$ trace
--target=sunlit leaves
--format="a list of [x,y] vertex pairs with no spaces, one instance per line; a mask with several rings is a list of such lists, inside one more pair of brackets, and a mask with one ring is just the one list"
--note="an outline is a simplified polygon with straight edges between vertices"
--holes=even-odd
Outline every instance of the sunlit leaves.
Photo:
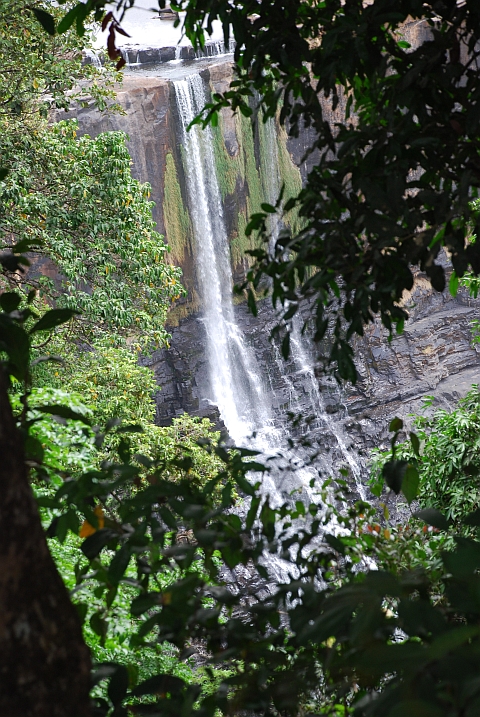
[[[63,277],[60,295],[40,277],[38,283],[44,293],[56,295],[58,307],[33,330],[43,330],[46,322],[80,310],[83,316],[79,326],[89,340],[95,335],[110,331],[120,340],[122,336],[137,337],[138,346],[151,347],[163,344],[169,339],[164,327],[167,314],[174,299],[184,293],[179,281],[180,270],[168,264],[166,258],[166,246],[161,236],[156,233],[149,200],[149,187],[131,178],[130,161],[123,133],[110,132],[95,139],[76,137],[77,123],[62,122],[45,130],[35,141],[33,147],[26,143],[8,177],[0,199],[9,230],[34,241],[41,242]],[[23,187],[32,185],[35,176],[35,189],[26,192]],[[36,176],[37,166],[41,166],[41,175]]]
[[[477,386],[473,386],[465,398],[449,411],[442,408],[435,409],[431,415],[421,415],[414,418],[415,431],[408,434],[410,440],[395,446],[395,459],[404,463],[415,467],[419,474],[417,496],[423,504],[441,511],[450,519],[457,521],[475,509],[478,501],[478,477],[480,470],[480,445],[479,436],[480,426],[479,393]],[[378,480],[379,470],[378,458],[375,457],[372,487],[376,494],[380,495],[382,487]],[[434,398],[426,398],[425,409],[429,408]],[[412,484],[414,488],[417,484],[417,477],[412,473]],[[381,461],[382,467],[387,456],[383,455]],[[393,456],[390,450],[388,460]]]

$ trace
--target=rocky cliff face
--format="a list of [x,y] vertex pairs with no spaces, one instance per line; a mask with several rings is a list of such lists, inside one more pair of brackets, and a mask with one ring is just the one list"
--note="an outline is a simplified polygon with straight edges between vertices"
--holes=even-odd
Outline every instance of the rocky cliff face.
[[346,403],[350,417],[348,431],[369,448],[381,445],[385,442],[389,420],[398,415],[409,423],[409,413],[420,413],[425,395],[434,395],[436,405],[450,410],[456,401],[467,393],[473,383],[480,383],[480,356],[478,348],[472,346],[470,322],[480,316],[480,301],[471,299],[464,289],[454,298],[446,292],[434,292],[425,276],[418,273],[413,290],[405,300],[411,318],[406,322],[404,332],[389,342],[386,329],[377,322],[366,329],[365,337],[357,342],[357,359],[360,376],[357,386],[346,388]]
[[[182,267],[188,298],[176,306],[171,316],[171,324],[175,325],[179,319],[199,308],[192,245],[192,229],[188,214],[181,144],[174,84],[193,65],[213,92],[226,92],[232,77],[232,65],[227,59],[220,61],[213,59],[187,63],[180,69],[174,65],[146,65],[125,75],[123,83],[118,89],[117,100],[125,114],[100,115],[94,108],[83,108],[75,112],[82,133],[97,136],[101,131],[120,130],[129,135],[128,146],[132,159],[132,174],[141,181],[152,184],[151,198],[154,203],[153,212],[159,231],[166,236],[170,249],[171,261]],[[254,240],[245,234],[248,216],[259,209],[268,193],[264,183],[268,173],[262,171],[266,153],[263,124],[225,110],[221,114],[218,128],[213,129],[215,155],[224,209],[224,218],[229,236],[234,278],[237,282],[242,279],[248,266],[245,251],[255,247]],[[304,150],[302,141],[290,144],[285,133],[277,128],[276,139],[281,178],[286,188],[286,197],[296,194],[302,185],[300,165]]]
[[[161,390],[157,398],[157,421],[165,423],[184,411],[217,419],[216,410],[209,402],[207,359],[205,352],[205,329],[199,312],[191,231],[186,198],[174,89],[175,69],[161,76],[152,76],[153,70],[127,75],[117,98],[125,111],[125,116],[102,117],[90,110],[81,110],[78,114],[82,132],[95,135],[104,130],[119,129],[127,132],[135,177],[151,183],[155,219],[170,245],[172,259],[182,266],[189,295],[187,302],[172,311],[172,347],[157,352],[145,362],[154,369]],[[412,293],[404,299],[410,315],[403,334],[389,342],[386,331],[378,322],[366,328],[365,337],[356,343],[360,381],[341,390],[318,374],[326,411],[361,452],[385,441],[389,421],[396,415],[404,416],[419,411],[424,395],[433,394],[440,405],[448,406],[480,378],[480,357],[471,344],[469,322],[478,315],[480,304],[460,291],[456,298],[434,292],[423,275],[418,273]],[[262,162],[265,158],[262,124],[258,124],[253,132],[243,119],[224,112],[215,135],[215,151],[235,279],[241,279],[247,266],[244,251],[252,246],[244,231],[247,216],[257,208],[266,191]],[[311,388],[305,374],[291,361],[285,366],[276,347],[268,339],[276,318],[268,302],[259,305],[259,317],[254,320],[243,303],[235,307],[237,323],[256,353],[274,409],[284,414],[293,407],[308,411]],[[309,168],[300,161],[310,138],[306,135],[293,142],[277,131],[277,152],[283,163],[282,178],[292,193]],[[199,67],[200,71],[213,90],[225,91],[231,78],[231,65],[225,61]],[[416,27],[408,29],[413,38],[423,29]]]
[[[341,390],[330,380],[317,373],[327,413],[340,424],[345,434],[361,453],[376,446],[386,445],[389,421],[397,415],[408,421],[409,414],[420,412],[425,395],[434,395],[436,405],[448,408],[468,391],[473,383],[480,383],[480,353],[471,343],[470,321],[480,316],[480,301],[471,299],[465,291],[460,291],[455,299],[447,293],[434,292],[424,276],[419,273],[408,301],[410,317],[403,334],[389,342],[387,330],[377,322],[366,328],[365,338],[357,340],[357,362],[360,378],[355,386],[348,385]],[[158,421],[163,424],[185,411],[219,420],[215,408],[208,403],[209,388],[204,328],[200,314],[194,314],[183,320],[172,332],[171,348],[159,351],[145,361],[155,372],[161,390],[157,398]],[[277,346],[269,341],[269,333],[275,323],[275,315],[268,300],[259,304],[259,318],[253,318],[244,304],[235,307],[236,319],[262,368],[274,409],[284,413],[299,406],[308,416],[310,403],[308,378],[291,361],[284,365]],[[285,381],[285,373],[289,374],[290,384]],[[296,399],[292,401],[292,386]]]

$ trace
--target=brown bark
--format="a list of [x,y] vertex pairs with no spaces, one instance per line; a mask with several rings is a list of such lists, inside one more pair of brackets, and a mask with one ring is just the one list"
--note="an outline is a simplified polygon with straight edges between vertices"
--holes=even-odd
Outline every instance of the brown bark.
[[90,715],[89,697],[90,661],[89,651],[83,640],[79,619],[67,591],[50,555],[28,478],[21,437],[15,425],[7,394],[5,376],[0,368],[0,717],[86,717]]

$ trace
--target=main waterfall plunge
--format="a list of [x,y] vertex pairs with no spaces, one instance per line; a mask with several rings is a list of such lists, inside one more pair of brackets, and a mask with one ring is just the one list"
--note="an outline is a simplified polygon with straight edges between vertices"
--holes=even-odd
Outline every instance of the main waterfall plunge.
[[193,225],[198,280],[207,337],[207,349],[213,402],[217,405],[231,437],[238,445],[242,445],[253,433],[269,435],[265,447],[277,438],[269,404],[252,350],[247,346],[234,318],[232,298],[232,278],[228,240],[224,222],[220,191],[217,178],[211,131],[209,127],[201,131],[198,125],[187,131],[188,126],[206,103],[203,82],[199,74],[195,74],[184,80],[176,81],[174,85],[184,137],[184,162],[191,217]]
[[[285,411],[274,411],[270,397],[272,392],[268,376],[262,375],[253,347],[249,345],[235,320],[232,292],[233,282],[228,237],[225,225],[211,129],[195,125],[188,131],[188,126],[208,101],[203,80],[198,73],[173,82],[183,142],[182,153],[190,217],[192,222],[197,281],[206,336],[210,391],[209,400],[217,406],[230,436],[237,445],[248,445],[270,455],[280,452],[288,447],[289,429]],[[294,370],[303,375],[308,387],[308,408],[313,420],[309,428],[333,436],[344,464],[348,466],[362,496],[360,468],[354,455],[348,449],[341,428],[326,411],[315,375],[310,346],[295,326],[291,342]],[[271,119],[266,125],[262,183],[265,201],[275,204],[281,185],[274,123]],[[289,411],[301,410],[296,404],[295,387],[276,346],[272,349],[291,398]],[[269,487],[277,490],[302,486],[306,488],[315,472],[299,463],[296,470],[296,480],[288,485]],[[324,457],[320,464],[324,472],[332,470],[332,464]],[[279,227],[272,223],[271,232],[275,236]]]

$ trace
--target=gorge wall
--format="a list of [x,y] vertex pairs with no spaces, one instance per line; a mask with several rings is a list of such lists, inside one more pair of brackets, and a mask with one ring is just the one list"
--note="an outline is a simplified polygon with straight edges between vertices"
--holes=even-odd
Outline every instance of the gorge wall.
[[[93,109],[83,108],[75,112],[80,124],[81,132],[95,136],[105,130],[120,130],[129,135],[128,147],[133,160],[132,173],[142,181],[148,181],[152,186],[151,198],[154,203],[153,212],[159,231],[167,237],[172,262],[182,267],[185,285],[188,290],[188,298],[172,309],[170,320],[172,325],[198,307],[197,285],[192,247],[192,228],[188,210],[178,113],[173,83],[187,72],[197,72],[213,92],[225,92],[232,78],[232,65],[228,57],[222,61],[199,60],[175,65],[146,65],[126,73],[123,83],[118,89],[117,100],[126,114],[100,114]],[[212,128],[216,163],[232,260],[232,268],[235,281],[241,280],[249,263],[244,252],[254,247],[253,238],[245,236],[247,217],[255,211],[260,211],[260,204],[268,193],[264,184],[269,175],[266,169],[264,126],[262,122],[251,120],[224,110],[221,114],[218,128]],[[301,162],[307,137],[291,142],[284,131],[277,127],[276,138],[278,158],[286,196],[292,196],[299,191],[307,169]],[[296,221],[294,216],[286,219],[287,223]]]
[[[396,415],[404,417],[421,409],[423,396],[434,395],[437,405],[449,406],[480,379],[480,355],[471,345],[470,322],[478,316],[480,305],[461,290],[455,298],[434,292],[424,276],[418,272],[412,292],[404,300],[410,316],[403,334],[389,342],[386,330],[377,322],[366,328],[365,337],[357,340],[357,359],[360,379],[356,386],[339,387],[315,369],[313,357],[294,356],[284,363],[278,347],[268,339],[277,318],[268,300],[259,303],[259,318],[253,318],[243,302],[234,306],[234,320],[260,368],[264,392],[273,410],[286,421],[288,411],[318,414],[310,429],[321,446],[332,453],[337,463],[345,460],[347,451],[361,455],[373,447],[385,444],[389,420]],[[218,409],[212,402],[211,379],[208,365],[206,328],[199,293],[192,222],[185,176],[185,145],[182,139],[174,83],[188,72],[198,72],[207,88],[225,92],[231,78],[231,64],[228,57],[182,65],[152,65],[128,72],[117,97],[126,114],[102,116],[87,108],[77,112],[81,131],[95,136],[102,131],[116,129],[127,132],[135,177],[151,183],[154,215],[160,232],[166,235],[172,261],[182,266],[188,297],[171,309],[171,348],[159,350],[143,361],[154,369],[160,389],[157,399],[157,421],[164,424],[185,411],[219,421]],[[248,265],[244,252],[253,246],[245,231],[247,216],[270,198],[272,137],[264,136],[269,129],[259,121],[252,130],[251,121],[224,111],[212,139],[225,225],[228,236],[234,281],[242,280]],[[278,170],[288,196],[297,192],[308,169],[301,159],[309,141],[308,134],[293,142],[276,126],[274,139]],[[286,220],[294,225],[296,216],[289,216]]]

